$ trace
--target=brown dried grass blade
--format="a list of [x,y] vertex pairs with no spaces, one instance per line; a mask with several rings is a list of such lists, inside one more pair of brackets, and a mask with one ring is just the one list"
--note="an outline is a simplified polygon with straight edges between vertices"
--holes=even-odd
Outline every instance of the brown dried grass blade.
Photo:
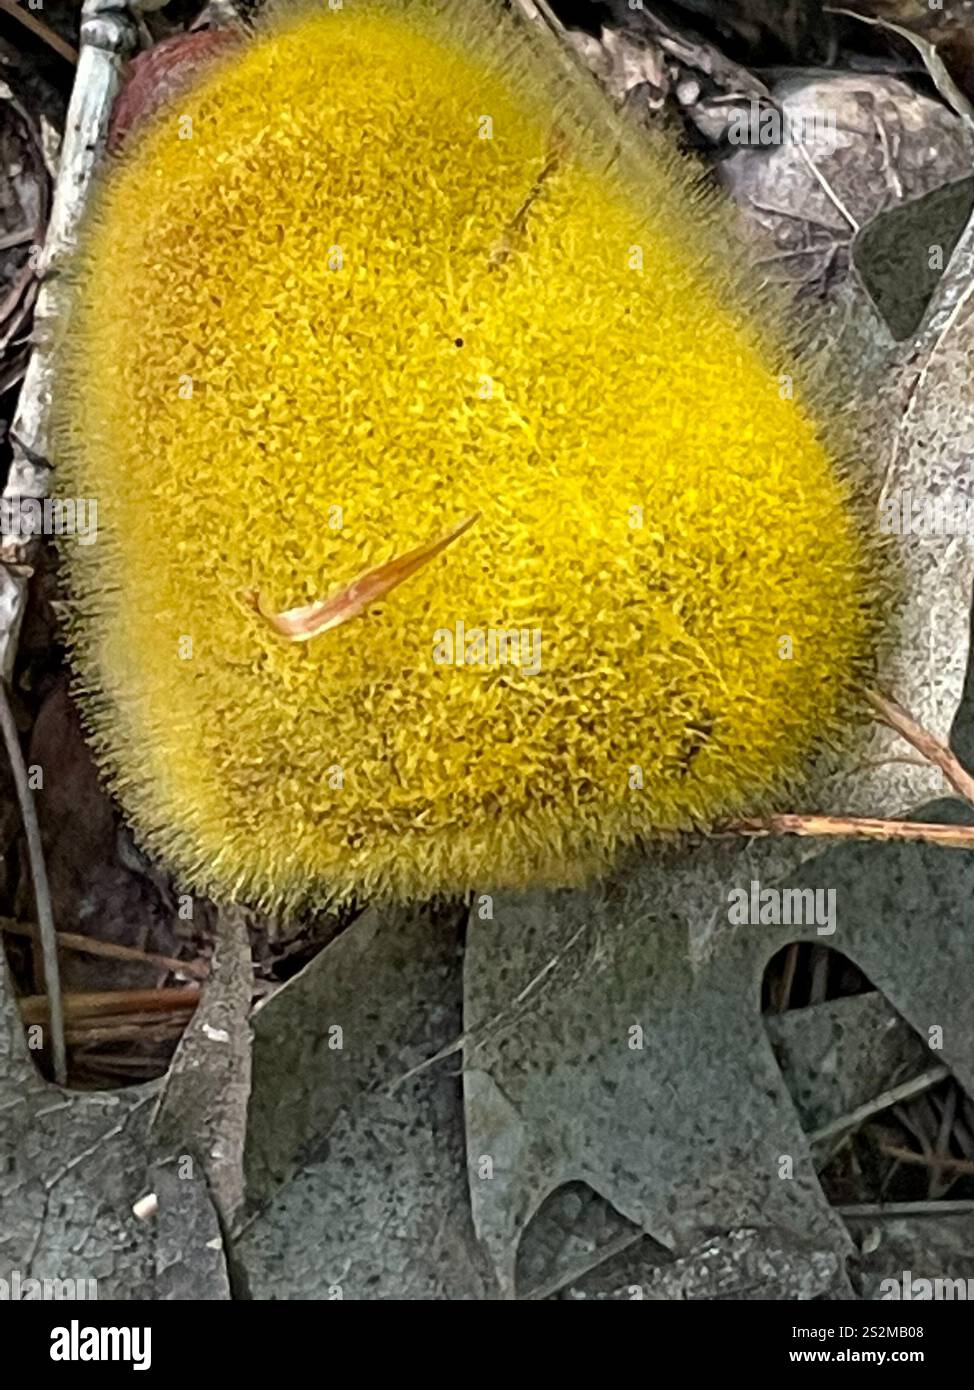
[[247,602],[277,634],[292,642],[304,641],[337,627],[357,616],[434,559],[471,527],[478,518],[479,512],[467,517],[442,536],[363,573],[340,591],[325,600],[318,600],[311,604],[275,613],[264,605],[258,592],[246,594]]

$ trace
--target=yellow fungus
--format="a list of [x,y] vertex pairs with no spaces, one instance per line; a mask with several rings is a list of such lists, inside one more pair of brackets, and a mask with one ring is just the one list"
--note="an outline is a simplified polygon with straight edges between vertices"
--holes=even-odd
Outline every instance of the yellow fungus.
[[[657,140],[627,134],[581,75],[572,75],[533,33],[502,16],[419,0],[350,0],[284,15],[152,120],[107,171],[81,244],[54,405],[59,492],[98,498],[98,544],[64,547],[77,690],[99,760],[142,842],[199,890],[274,906],[357,897],[413,898],[494,886],[578,882],[641,837],[760,807],[787,789],[847,720],[875,644],[875,586],[849,479],[787,353],[786,332],[772,326],[715,204],[695,191],[698,172]],[[365,574],[450,533],[476,512],[478,523],[354,620],[290,643],[238,596],[259,593],[262,614],[312,608]]]

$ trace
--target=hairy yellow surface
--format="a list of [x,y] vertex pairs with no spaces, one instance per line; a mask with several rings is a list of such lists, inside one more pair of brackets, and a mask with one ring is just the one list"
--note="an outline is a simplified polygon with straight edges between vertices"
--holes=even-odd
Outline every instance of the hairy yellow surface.
[[[355,896],[410,898],[491,886],[578,882],[638,838],[764,805],[840,727],[871,654],[870,584],[849,490],[796,383],[792,400],[775,334],[761,329],[730,243],[690,187],[697,172],[654,144],[634,155],[592,96],[517,28],[467,19],[455,5],[349,2],[338,12],[316,7],[266,31],[162,114],[108,174],[83,240],[55,407],[59,493],[98,498],[98,543],[65,548],[79,694],[99,759],[142,841],[195,887],[276,907]],[[476,512],[475,523],[362,615],[300,643],[284,640],[255,608],[278,613],[328,599],[366,571],[440,538]]]

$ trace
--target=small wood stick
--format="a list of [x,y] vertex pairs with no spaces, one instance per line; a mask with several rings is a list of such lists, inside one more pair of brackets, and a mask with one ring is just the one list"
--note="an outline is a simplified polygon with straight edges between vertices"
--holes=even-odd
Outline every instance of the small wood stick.
[[[974,849],[974,827],[871,818],[781,813],[763,819],[745,818],[723,822],[714,827],[714,834],[729,833],[756,836],[779,835],[929,843],[948,848]],[[974,806],[974,777],[965,769],[948,745],[925,729],[896,701],[868,689],[864,695],[881,721],[898,733],[929,762],[938,767],[954,789],[969,805]]]
[[939,767],[958,795],[974,807],[974,777],[964,768],[951,749],[939,739],[921,726],[906,709],[897,702],[869,689],[865,696],[882,721],[905,739],[928,761]]
[[42,952],[44,981],[47,992],[45,1017],[50,1019],[52,1069],[56,1083],[61,1086],[67,1085],[67,1060],[56,932],[37,813],[28,779],[17,728],[9,701],[5,682],[0,678],[0,724],[16,788],[27,845]]
[[[196,1007],[201,987],[195,984],[172,988],[117,991],[79,992],[66,994],[63,999],[64,1016],[72,1020],[107,1015],[148,1012],[166,1012]],[[49,1010],[48,995],[23,996],[19,1001],[22,1018],[27,1024],[46,1020]]]
[[[175,973],[181,973],[203,981],[209,976],[209,967],[202,961],[186,960],[141,950],[81,934],[58,931],[57,941],[60,948],[93,956],[149,965]],[[16,922],[9,919],[0,918],[0,933],[31,939],[37,939],[38,929],[34,924]]]
[[949,848],[974,849],[974,826],[958,826],[919,822],[808,814],[782,813],[763,818],[742,819],[723,822],[714,827],[714,834],[734,834],[758,837],[776,835],[929,843]]

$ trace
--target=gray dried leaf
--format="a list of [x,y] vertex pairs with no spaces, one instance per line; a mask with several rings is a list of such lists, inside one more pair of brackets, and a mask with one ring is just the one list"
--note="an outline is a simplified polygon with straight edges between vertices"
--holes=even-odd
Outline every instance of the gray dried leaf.
[[706,1241],[684,1256],[665,1265],[654,1263],[644,1244],[598,1267],[591,1275],[566,1289],[561,1297],[572,1300],[691,1301],[723,1299],[736,1301],[805,1300],[829,1297],[848,1298],[851,1293],[842,1258],[836,1252],[810,1249],[806,1244],[770,1231],[734,1230]]
[[880,993],[866,993],[767,1016],[765,1023],[778,1063],[787,1080],[805,1130],[809,1133],[826,1128],[880,1096],[896,1083],[918,1075],[931,1065],[929,1050]]
[[[586,892],[506,894],[494,900],[494,921],[471,923],[465,971],[465,1086],[468,1156],[492,1157],[492,1181],[470,1180],[474,1221],[506,1296],[516,1293],[517,1250],[529,1219],[551,1193],[566,1183],[584,1181],[663,1248],[682,1258],[715,1231],[752,1226],[779,1246],[784,1238],[842,1260],[852,1250],[848,1234],[818,1185],[815,1159],[759,1013],[760,983],[770,957],[792,940],[824,941],[854,961],[922,1038],[933,1021],[944,1027],[944,1048],[932,1060],[946,1063],[970,1093],[974,1087],[974,1027],[963,984],[974,964],[964,905],[974,885],[974,870],[966,858],[912,845],[846,846],[807,864],[784,882],[836,894],[836,933],[824,938],[811,926],[732,926],[727,911],[729,888],[777,883],[775,849],[709,841],[690,854],[630,865]],[[915,921],[925,921],[928,950],[916,952]],[[692,947],[704,922],[711,922],[705,955]],[[781,1158],[793,1162],[792,1177],[782,1180]]]
[[212,1195],[226,1228],[232,1224],[244,1202],[244,1149],[251,1074],[251,1045],[249,1019],[253,977],[249,940],[243,915],[231,908],[220,914],[211,972],[197,1009],[179,1044],[152,1115],[152,1134],[157,1145],[176,1152],[186,1149],[199,1155]]
[[464,1158],[462,1101],[454,1067],[428,1068],[426,1061],[454,1042],[460,1031],[461,959],[457,943],[457,909],[369,910],[258,1010],[254,1020],[253,1086],[248,1118],[247,1175],[251,1213],[239,1226],[234,1253],[253,1296],[262,1298],[447,1299],[483,1297],[488,1284],[470,1226]]
[[616,1268],[621,1261],[628,1265],[636,1256],[644,1264],[665,1264],[673,1261],[670,1253],[652,1240],[588,1185],[574,1182],[559,1188],[547,1198],[528,1223],[518,1250],[516,1281],[522,1299],[537,1300],[556,1296],[562,1291],[590,1277],[592,1271],[604,1272]]
[[950,111],[894,77],[861,74],[795,75],[775,84],[771,94],[781,114],[780,143],[741,145],[718,169],[722,183],[751,220],[769,236],[775,249],[765,262],[770,273],[799,291],[824,297],[848,277],[852,242],[856,233],[879,214],[967,176],[974,161],[974,133]]
[[852,250],[853,263],[861,281],[882,314],[895,340],[903,341],[918,332],[939,279],[974,211],[974,178],[968,177],[879,214],[866,224],[855,237]]
[[[873,380],[875,398],[871,406],[864,391],[860,406],[863,447],[869,446],[880,484],[876,525],[892,532],[903,577],[902,598],[887,645],[881,654],[878,683],[935,736],[947,743],[963,697],[969,657],[970,602],[974,575],[974,546],[969,526],[956,524],[974,502],[969,463],[974,447],[974,405],[970,390],[974,360],[974,314],[970,293],[974,268],[974,221],[965,230],[918,333],[904,345],[885,374]],[[911,753],[898,735],[878,723],[864,729],[856,751],[842,771],[829,776],[817,791],[824,809],[854,815],[900,815],[948,790],[939,770]]]
[[735,104],[743,100],[767,101],[768,91],[764,83],[751,72],[728,59],[719,49],[697,36],[687,34],[647,11],[632,11],[629,22],[617,28],[603,27],[598,40],[584,31],[566,30],[563,40],[576,50],[615,103],[651,111],[661,110],[667,97],[673,97],[689,120],[707,139],[717,143],[723,138]]
[[[114,1092],[65,1092],[43,1081],[31,1062],[4,959],[0,958],[0,1277],[9,1285],[29,1279],[78,1281],[82,1297],[142,1299],[176,1296],[221,1299],[229,1297],[229,1285],[218,1221],[200,1165],[192,1154],[160,1152],[150,1132],[151,1105],[160,1091],[157,1082]],[[154,1219],[138,1220],[132,1206],[151,1192],[158,1198],[158,1213]],[[87,1284],[95,1280],[97,1294]]]
[[[902,1290],[905,1271],[912,1271],[911,1278],[935,1277],[951,1282],[949,1297],[963,1297],[970,1285],[971,1271],[970,1251],[974,1246],[974,1214],[948,1211],[938,1216],[930,1212],[910,1216],[877,1211],[871,1215],[849,1216],[850,1230],[860,1249],[856,1279],[864,1299],[875,1300],[884,1297],[883,1280],[894,1279]],[[962,1279],[963,1294],[951,1281]],[[912,1297],[921,1297],[919,1288],[914,1288]]]

